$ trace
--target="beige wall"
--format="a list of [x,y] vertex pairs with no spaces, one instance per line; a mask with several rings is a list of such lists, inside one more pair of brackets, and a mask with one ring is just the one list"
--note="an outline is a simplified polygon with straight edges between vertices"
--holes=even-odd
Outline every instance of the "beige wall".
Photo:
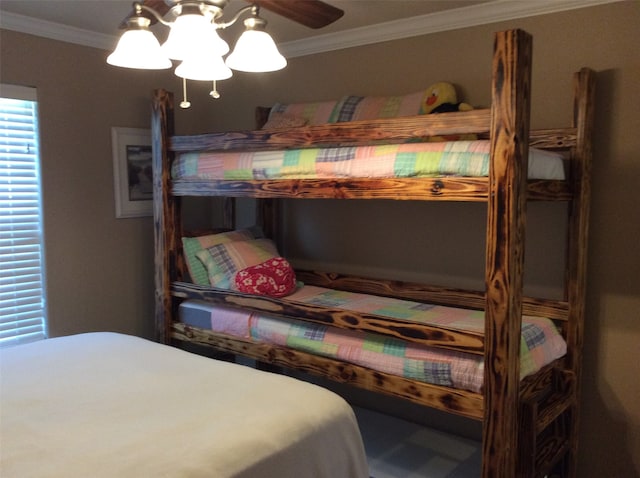
[[[208,85],[191,90],[192,111],[178,113],[179,133],[252,127],[254,105],[274,102],[331,99],[346,94],[404,94],[444,79],[459,85],[469,103],[488,105],[492,32],[518,26],[534,35],[533,128],[561,126],[570,122],[570,74],[585,65],[598,71],[598,88],[589,279],[585,336],[580,462],[580,477],[640,477],[640,382],[636,376],[640,334],[640,253],[636,242],[639,236],[640,128],[637,93],[640,82],[640,62],[636,46],[640,44],[640,2],[624,2],[541,17],[536,17],[292,59],[287,69],[258,78],[240,74],[220,85],[223,96],[216,104],[207,97]],[[179,92],[179,84],[170,73],[130,72],[105,66],[103,51],[3,31],[0,39],[1,81],[39,87],[50,329],[53,336],[91,330],[115,330],[150,336],[152,325],[152,228],[151,219],[114,219],[110,133],[111,126],[146,127],[149,89],[161,85]],[[291,219],[285,251],[298,259],[329,261],[346,270],[381,269],[389,275],[423,277],[445,283],[477,285],[482,279],[484,210],[479,206],[381,203],[372,213],[371,206],[353,202],[342,206],[312,202],[286,206]],[[542,292],[562,274],[555,248],[561,219],[557,211],[543,204],[531,208],[535,230],[527,243],[528,288]],[[438,250],[439,243],[454,243],[462,252],[462,257]],[[344,240],[337,245],[333,239],[338,231]],[[197,126],[196,119],[207,118]]]
[[[50,336],[56,336],[86,331],[111,330],[153,337],[153,222],[151,217],[116,219],[115,212],[111,142],[111,127],[149,127],[151,89],[158,86],[173,87],[173,74],[165,73],[130,71],[108,66],[105,62],[107,52],[2,30],[0,40],[1,82],[37,87],[39,103],[46,266],[47,270],[48,321]],[[179,121],[184,128],[194,116],[183,117],[178,113]]]

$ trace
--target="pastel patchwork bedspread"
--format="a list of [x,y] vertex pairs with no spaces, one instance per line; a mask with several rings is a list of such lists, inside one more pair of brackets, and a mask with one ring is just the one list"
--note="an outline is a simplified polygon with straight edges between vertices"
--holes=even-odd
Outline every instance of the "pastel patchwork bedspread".
[[[377,334],[342,329],[283,318],[277,318],[241,310],[194,301],[186,301],[180,307],[181,320],[187,324],[255,341],[271,343],[349,362],[387,373],[434,384],[479,392],[482,390],[484,362],[482,356],[410,343],[398,339]],[[318,305],[470,331],[484,332],[484,312],[425,304],[416,302],[340,291],[311,286],[305,286],[287,298],[292,301]],[[544,318],[524,316],[521,337],[521,378],[530,375],[566,353],[566,344],[552,322]]]
[[[172,165],[172,178],[177,179],[195,178],[213,180],[313,179],[330,178],[394,178],[433,177],[447,175],[473,177],[489,176],[490,144],[487,140],[413,143],[349,147],[297,149],[293,150],[246,152],[206,152],[181,154]],[[529,177],[539,179],[564,179],[563,159],[560,155],[532,148],[529,157]]]
[[277,103],[271,108],[270,117],[279,113],[292,118],[299,118],[311,125],[374,119],[391,118],[423,114],[423,104],[431,94],[431,89],[421,91],[401,96],[375,97],[371,96],[357,96],[351,95],[342,97],[339,101],[331,101],[290,104]]

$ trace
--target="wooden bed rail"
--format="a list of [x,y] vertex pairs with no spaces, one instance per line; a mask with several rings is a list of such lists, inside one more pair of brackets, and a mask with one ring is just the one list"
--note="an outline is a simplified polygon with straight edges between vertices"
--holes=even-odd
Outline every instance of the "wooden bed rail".
[[174,307],[170,292],[171,277],[170,272],[176,270],[178,261],[177,257],[179,234],[181,223],[180,198],[170,196],[170,165],[174,155],[164,147],[174,133],[173,104],[173,95],[163,90],[155,90],[152,105],[151,125],[152,137],[152,150],[154,231],[155,253],[155,320],[156,340],[161,343],[168,343],[171,324],[175,317],[171,312]]
[[271,297],[256,296],[233,291],[229,291],[180,282],[174,282],[171,286],[171,294],[182,299],[198,299],[221,305],[230,306],[267,314],[274,314],[339,328],[375,333],[415,343],[482,356],[484,348],[484,338],[481,332],[466,331],[442,326],[432,325],[368,313],[352,311],[278,299]]
[[[450,113],[443,115],[424,115],[396,118],[390,127],[387,119],[358,121],[307,126],[278,130],[252,130],[181,136],[172,136],[169,141],[169,150],[176,152],[215,151],[236,151],[298,149],[296,148],[358,145],[364,142],[399,141],[452,134],[473,133],[488,137],[490,122],[490,109],[480,109],[466,112]],[[577,128],[561,128],[534,130],[530,132],[529,146],[544,149],[558,149],[567,150],[577,145]]]
[[[426,177],[422,178],[356,178],[347,180],[319,179],[235,180],[220,180],[184,179],[172,181],[171,193],[176,196],[216,196],[236,198],[240,197],[294,199],[332,198],[339,199],[374,199],[448,201],[471,202],[486,202],[489,194],[489,182],[487,177]],[[527,185],[528,200],[565,202],[571,199],[572,193],[568,182],[559,180],[528,180]]]
[[257,149],[262,151],[325,146],[345,146],[380,141],[402,141],[424,137],[452,134],[488,132],[490,122],[490,109],[480,109],[466,112],[459,112],[442,115],[424,115],[395,118],[392,124],[386,119],[357,121],[306,126],[287,129],[241,131],[188,136],[177,136],[172,139],[171,147],[175,152],[194,151],[207,151],[222,150],[226,151],[241,150],[251,151]]

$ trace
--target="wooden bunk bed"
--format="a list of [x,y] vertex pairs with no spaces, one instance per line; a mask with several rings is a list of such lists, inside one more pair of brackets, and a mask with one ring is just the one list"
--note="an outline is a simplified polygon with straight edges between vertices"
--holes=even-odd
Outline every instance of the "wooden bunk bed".
[[[455,113],[279,129],[191,136],[173,136],[173,97],[164,90],[156,91],[153,105],[152,128],[154,155],[154,204],[156,255],[156,315],[158,340],[198,343],[265,362],[308,372],[483,422],[483,478],[514,477],[575,476],[590,187],[591,142],[595,83],[594,73],[586,67],[573,76],[574,112],[573,125],[561,129],[529,131],[531,56],[532,37],[518,29],[495,34],[491,108]],[[328,272],[295,271],[305,284],[485,311],[484,334],[453,332],[445,328],[305,305],[281,299],[199,286],[187,282],[180,242],[182,236],[180,199],[184,196],[258,197],[259,215],[267,235],[273,234],[278,198],[390,199],[436,201],[479,201],[487,203],[485,291],[472,291],[357,277]],[[172,180],[169,172],[176,153],[190,151],[269,150],[358,144],[374,141],[398,142],[427,136],[474,133],[490,139],[491,157],[488,177],[441,177],[384,179]],[[259,343],[185,325],[178,320],[178,305],[189,297],[349,329],[379,333],[410,341],[484,356],[484,385],[481,393],[434,385],[285,347]],[[569,202],[565,293],[562,301],[523,297],[523,267],[526,203],[531,200]],[[520,380],[520,336],[523,314],[551,318],[566,339],[567,353],[533,375]],[[526,178],[529,147],[565,152],[568,159],[567,180],[533,180]],[[234,227],[234,202],[225,199],[225,226]]]

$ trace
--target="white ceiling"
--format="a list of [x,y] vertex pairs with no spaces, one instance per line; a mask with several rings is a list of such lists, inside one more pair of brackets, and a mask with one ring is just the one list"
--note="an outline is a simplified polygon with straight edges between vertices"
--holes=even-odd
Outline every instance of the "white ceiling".
[[[261,14],[268,22],[267,30],[280,45],[285,56],[296,56],[446,30],[578,8],[621,0],[374,0],[324,0],[345,11],[344,16],[333,24],[319,30],[311,29],[262,9]],[[120,32],[118,26],[131,10],[131,0],[0,0],[0,27],[55,39],[106,49],[114,47]],[[247,4],[244,0],[232,0],[225,9],[228,17]],[[156,27],[156,32],[160,38],[164,35],[164,27]],[[230,28],[229,35],[237,36],[237,32]]]
[[[491,0],[383,0],[325,0],[330,4],[345,11],[345,15],[332,25],[320,30],[313,30],[262,9],[261,14],[269,23],[269,30],[282,42],[294,40],[321,33],[333,32],[419,15],[484,3]],[[132,0],[0,0],[0,10],[105,34],[117,35],[119,22],[132,10]],[[227,17],[248,4],[245,0],[232,0],[225,10]]]

